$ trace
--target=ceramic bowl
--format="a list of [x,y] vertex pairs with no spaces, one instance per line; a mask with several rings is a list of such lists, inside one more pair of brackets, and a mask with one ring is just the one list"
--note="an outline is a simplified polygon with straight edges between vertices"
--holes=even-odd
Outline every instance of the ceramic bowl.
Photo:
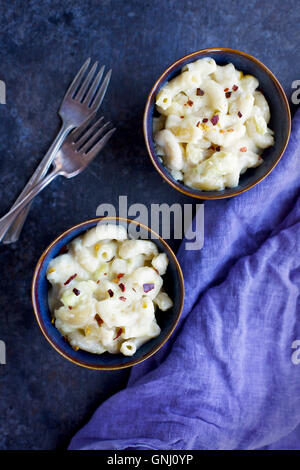
[[[274,168],[282,156],[288,143],[291,126],[290,108],[285,94],[279,82],[270,70],[259,60],[248,54],[237,50],[223,48],[199,50],[176,61],[165,70],[155,83],[148,97],[145,108],[143,126],[146,145],[152,163],[163,178],[173,187],[184,194],[201,199],[214,199],[231,197],[247,191],[265,178]],[[156,96],[161,87],[177,75],[185,64],[195,61],[205,57],[212,57],[219,66],[231,63],[239,70],[246,74],[251,74],[259,80],[259,89],[265,96],[270,106],[271,118],[269,126],[275,133],[275,145],[267,149],[263,153],[264,162],[259,167],[247,170],[240,178],[239,185],[233,188],[227,188],[221,191],[204,191],[187,186],[173,178],[156,153],[153,137],[153,118],[156,114],[155,105]]]
[[60,235],[48,246],[41,256],[35,269],[32,285],[32,299],[34,312],[39,326],[44,336],[58,353],[75,364],[91,369],[106,370],[122,369],[142,362],[160,349],[172,334],[180,317],[184,301],[184,282],[181,269],[176,257],[171,249],[165,241],[149,228],[137,222],[128,219],[118,218],[106,218],[110,223],[135,224],[139,226],[141,238],[145,238],[146,234],[150,240],[150,233],[155,236],[151,239],[157,246],[160,252],[166,253],[169,259],[169,265],[164,278],[164,286],[174,303],[173,307],[165,312],[157,312],[156,317],[161,330],[160,335],[141,346],[133,356],[129,357],[119,354],[93,354],[79,349],[75,351],[51,322],[51,315],[48,304],[48,293],[50,285],[46,277],[49,262],[61,252],[62,248],[72,240],[87,230],[97,225],[101,218],[96,218],[81,223],[71,228]]

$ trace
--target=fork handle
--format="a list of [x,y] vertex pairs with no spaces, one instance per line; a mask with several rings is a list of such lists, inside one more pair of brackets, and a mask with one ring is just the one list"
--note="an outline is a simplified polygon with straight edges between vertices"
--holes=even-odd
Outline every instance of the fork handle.
[[60,174],[60,169],[55,168],[52,172],[29,191],[18,203],[14,205],[10,211],[4,216],[0,220],[0,243],[12,224],[18,216],[26,207],[38,193],[42,191],[54,178]]
[[[18,204],[30,191],[46,174],[66,136],[75,126],[63,122],[60,130],[49,149],[35,171],[15,202],[12,208],[16,207]],[[24,208],[19,214],[13,221],[6,234],[3,240],[3,243],[9,244],[17,241],[20,235],[23,226],[26,219],[31,206],[31,204],[24,207]]]

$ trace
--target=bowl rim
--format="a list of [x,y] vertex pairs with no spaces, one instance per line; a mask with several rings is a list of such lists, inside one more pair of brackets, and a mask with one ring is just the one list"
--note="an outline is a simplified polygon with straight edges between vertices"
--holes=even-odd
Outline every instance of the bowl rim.
[[[121,370],[135,365],[142,362],[150,357],[158,351],[167,341],[173,333],[179,321],[183,309],[185,296],[184,279],[181,267],[175,254],[169,245],[162,237],[149,227],[137,221],[128,218],[107,216],[109,217],[98,217],[84,221],[69,228],[59,235],[49,244],[40,257],[36,265],[32,281],[31,296],[34,313],[39,327],[43,335],[51,346],[62,356],[66,359],[75,364],[88,369],[99,370]],[[50,250],[61,240],[72,231],[94,222],[96,223],[102,220],[107,220],[122,221],[127,223],[132,223],[145,229],[151,234],[158,238],[171,255],[176,266],[180,285],[180,305],[174,322],[166,337],[160,343],[141,358],[132,360],[125,364],[117,365],[92,365],[86,362],[80,360],[76,360],[61,349],[56,345],[50,336],[44,324],[41,320],[40,310],[38,306],[37,295],[37,288],[40,271],[46,257]]]
[[[188,196],[203,200],[223,199],[233,197],[247,191],[252,188],[268,176],[278,163],[283,155],[285,151],[289,141],[291,130],[291,113],[289,103],[285,93],[279,81],[269,68],[258,59],[247,53],[236,49],[217,47],[215,48],[208,48],[199,50],[186,55],[178,59],[166,68],[155,82],[148,96],[145,107],[143,119],[143,130],[146,147],[152,163],[158,172],[164,179],[169,184],[178,191]],[[275,162],[268,170],[268,171],[249,186],[235,191],[230,194],[209,195],[209,191],[203,195],[206,192],[203,190],[201,195],[196,193],[191,193],[192,190],[197,191],[196,187],[189,190],[187,186],[182,187],[176,184],[157,163],[156,158],[153,154],[149,144],[149,137],[147,127],[147,122],[149,113],[151,98],[157,93],[157,89],[161,82],[168,76],[170,72],[182,62],[188,59],[192,60],[195,56],[208,54],[215,52],[220,52],[233,53],[245,57],[253,62],[267,73],[275,85],[279,93],[282,97],[285,105],[286,113],[288,120],[288,133],[281,150]]]

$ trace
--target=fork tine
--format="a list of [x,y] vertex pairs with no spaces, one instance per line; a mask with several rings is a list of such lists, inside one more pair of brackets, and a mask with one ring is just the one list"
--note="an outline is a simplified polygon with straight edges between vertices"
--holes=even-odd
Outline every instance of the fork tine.
[[86,155],[88,162],[92,161],[100,151],[106,144],[110,138],[116,130],[116,128],[114,128],[112,129],[104,135],[98,143],[92,147]]
[[80,136],[85,132],[85,130],[93,120],[94,119],[96,115],[96,111],[94,111],[81,125],[73,130],[70,135],[72,138],[72,142],[75,143]]
[[98,62],[96,61],[84,80],[79,89],[74,97],[76,100],[81,101],[87,90],[90,85],[91,82],[97,68],[98,64]]
[[[80,152],[87,153],[87,150],[92,147],[95,142],[96,142],[103,133],[106,128],[110,125],[110,122],[107,122],[93,135],[89,139],[80,149]],[[96,124],[98,124],[102,121],[99,119]],[[84,134],[84,139],[82,140],[86,140]]]
[[74,96],[73,95],[78,87],[82,78],[88,67],[90,63],[91,58],[88,58],[83,65],[73,80],[67,91],[65,95],[65,99],[68,95]]
[[95,122],[82,136],[77,142],[76,140],[76,146],[78,150],[82,144],[86,142],[88,138],[92,135],[96,128],[97,128],[104,118],[103,116]]
[[85,98],[83,102],[85,103],[89,106],[99,85],[102,78],[105,67],[104,65],[103,65],[95,78]]
[[107,88],[109,84],[112,72],[111,68],[106,75],[103,82],[94,99],[91,105],[89,106],[93,109],[97,110],[101,104],[104,98]]

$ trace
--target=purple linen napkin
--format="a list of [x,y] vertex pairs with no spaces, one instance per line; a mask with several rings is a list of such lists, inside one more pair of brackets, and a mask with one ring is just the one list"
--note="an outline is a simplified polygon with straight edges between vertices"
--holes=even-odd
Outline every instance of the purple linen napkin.
[[300,164],[300,110],[293,120],[293,128],[289,146],[277,167],[265,180],[249,191],[235,198],[205,203],[205,244],[201,251],[185,251],[183,242],[178,255],[185,279],[186,299],[181,322],[174,335],[160,352],[140,365],[133,368],[128,387],[110,398],[100,406],[90,421],[71,441],[70,449],[231,449],[300,449],[300,365],[292,362],[292,344],[300,338],[299,288],[300,284]]

